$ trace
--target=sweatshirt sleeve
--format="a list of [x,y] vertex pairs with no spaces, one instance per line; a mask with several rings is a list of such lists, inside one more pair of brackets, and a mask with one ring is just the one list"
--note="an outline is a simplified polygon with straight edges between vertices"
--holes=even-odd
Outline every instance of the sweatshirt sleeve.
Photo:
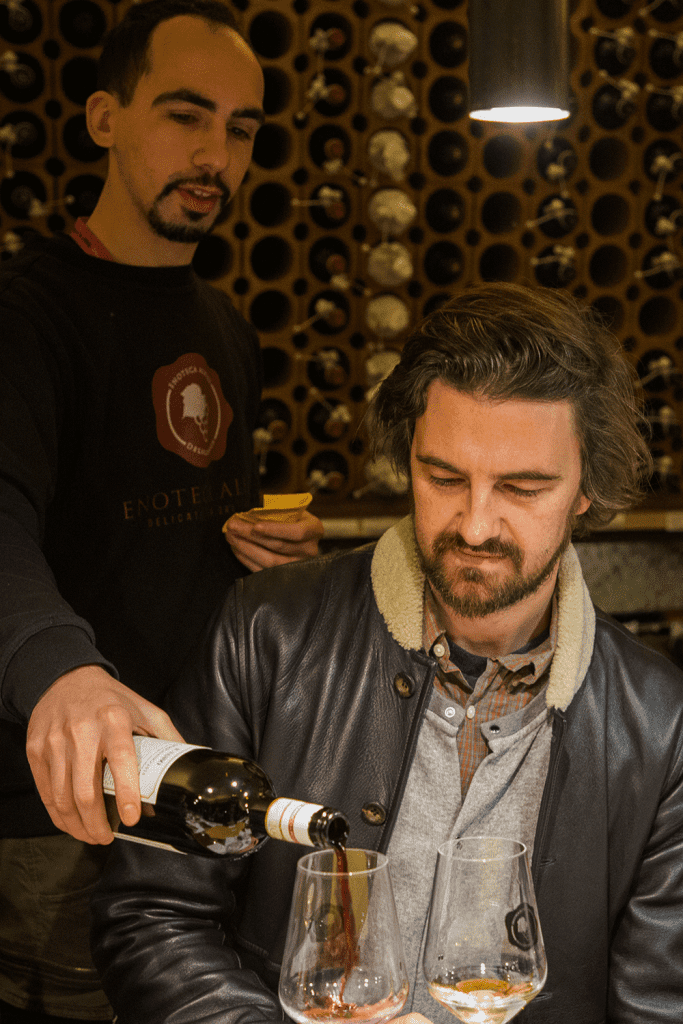
[[0,309],[2,328],[0,332],[0,717],[25,724],[42,693],[63,673],[84,664],[99,663],[113,671],[96,648],[92,629],[61,596],[42,550],[47,509],[54,496],[59,462],[59,431],[64,399],[65,366],[60,364],[59,354],[41,344],[35,327],[12,307]]

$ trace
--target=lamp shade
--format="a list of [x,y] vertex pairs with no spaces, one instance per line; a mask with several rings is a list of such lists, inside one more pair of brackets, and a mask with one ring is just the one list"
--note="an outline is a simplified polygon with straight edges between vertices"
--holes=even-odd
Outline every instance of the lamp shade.
[[569,43],[568,0],[469,0],[469,95],[470,117],[483,120],[521,122],[556,120],[569,116]]

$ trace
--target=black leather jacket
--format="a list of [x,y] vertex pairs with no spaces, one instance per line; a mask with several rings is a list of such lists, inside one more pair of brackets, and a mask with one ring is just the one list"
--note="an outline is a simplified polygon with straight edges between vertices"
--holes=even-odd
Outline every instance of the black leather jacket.
[[[683,674],[603,614],[594,614],[572,548],[564,557],[559,582],[559,634],[547,696],[553,731],[551,757],[535,836],[533,874],[550,969],[545,989],[516,1019],[525,1024],[681,1024],[683,1013]],[[209,633],[190,677],[169,696],[168,708],[186,739],[254,757],[272,778],[276,792],[341,808],[351,818],[350,846],[387,850],[436,667],[421,649],[421,579],[406,532],[391,530],[373,550],[368,548],[254,575],[236,583]],[[276,994],[296,861],[306,849],[271,840],[253,856],[237,862],[185,857],[117,841],[94,904],[93,953],[120,1024],[247,1023],[283,1018]]]

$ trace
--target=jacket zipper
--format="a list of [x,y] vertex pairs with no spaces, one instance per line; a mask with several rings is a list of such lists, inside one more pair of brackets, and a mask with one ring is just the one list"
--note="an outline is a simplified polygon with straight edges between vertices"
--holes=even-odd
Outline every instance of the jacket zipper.
[[538,888],[540,867],[544,854],[544,850],[553,800],[556,780],[559,763],[559,756],[564,740],[566,721],[563,715],[555,709],[553,713],[553,735],[551,749],[551,754],[546,783],[544,788],[536,831],[532,869],[533,887]]

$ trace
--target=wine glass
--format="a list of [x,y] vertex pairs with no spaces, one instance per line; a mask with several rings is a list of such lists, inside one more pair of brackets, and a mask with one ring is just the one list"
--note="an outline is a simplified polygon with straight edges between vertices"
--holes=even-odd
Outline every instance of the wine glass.
[[506,1024],[544,987],[547,971],[545,954],[525,845],[514,840],[492,837],[467,837],[454,840],[439,848],[423,963],[426,980],[431,996],[466,1024]]
[[329,1024],[342,1020],[359,1020],[369,1024],[378,1024],[395,1016],[405,1004],[409,989],[387,858],[384,854],[357,849],[344,851],[327,849],[312,853],[299,859],[279,985],[279,998],[286,1013],[301,1024],[313,1021]]

